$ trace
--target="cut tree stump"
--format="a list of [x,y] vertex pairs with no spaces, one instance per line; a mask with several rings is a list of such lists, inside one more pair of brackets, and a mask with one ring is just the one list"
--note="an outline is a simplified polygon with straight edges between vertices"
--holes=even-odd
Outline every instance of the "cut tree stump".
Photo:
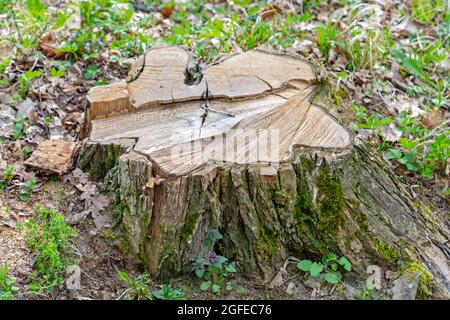
[[203,240],[208,228],[218,228],[224,236],[217,250],[238,264],[239,270],[248,277],[269,281],[288,256],[319,258],[330,251],[346,256],[360,275],[365,275],[368,264],[409,273],[413,267],[423,266],[422,273],[431,273],[434,283],[423,282],[419,288],[419,295],[448,296],[450,289],[448,231],[444,218],[416,200],[383,161],[354,139],[352,133],[336,118],[330,114],[331,105],[320,106],[311,102],[318,99],[318,85],[313,66],[296,56],[261,50],[231,55],[205,68],[201,74],[191,74],[193,63],[188,52],[179,46],[151,49],[133,67],[127,80],[89,90],[88,128],[90,137],[84,142],[78,163],[79,167],[90,172],[93,178],[104,179],[114,201],[111,209],[123,234],[122,247],[141,260],[154,276],[169,276],[190,270],[192,262],[209,254]]

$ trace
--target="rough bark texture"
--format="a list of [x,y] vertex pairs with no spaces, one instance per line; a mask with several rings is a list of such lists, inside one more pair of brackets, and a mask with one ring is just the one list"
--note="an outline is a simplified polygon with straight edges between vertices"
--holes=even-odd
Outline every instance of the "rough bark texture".
[[[277,168],[258,165],[226,165],[207,173],[199,173],[168,180],[162,180],[154,176],[151,162],[144,156],[131,151],[120,156],[115,150],[121,149],[113,144],[103,145],[95,144],[97,152],[93,152],[88,141],[80,158],[80,164],[97,162],[96,166],[80,166],[99,178],[104,171],[96,172],[97,168],[107,167],[114,163],[106,177],[112,195],[116,196],[113,209],[126,242],[124,248],[143,262],[154,276],[166,277],[189,270],[191,263],[208,252],[203,242],[208,227],[217,228],[225,235],[219,250],[226,256],[237,262],[241,272],[248,276],[268,281],[276,270],[289,255],[314,257],[318,258],[330,251],[345,255],[352,263],[356,272],[364,275],[367,266],[373,264],[396,269],[426,272],[420,268],[419,261],[430,271],[435,281],[426,285],[437,297],[447,296],[449,291],[448,234],[440,220],[429,209],[414,201],[404,187],[381,160],[376,158],[362,146],[354,146],[353,150],[342,155],[306,150],[297,151],[292,161]],[[101,155],[116,155],[114,162],[107,156],[102,163]]]
[[[157,126],[164,125],[165,117],[153,119],[151,113],[145,116],[144,122],[133,127],[134,122],[128,120],[131,129],[115,130],[121,118],[115,114],[128,114],[142,116],[143,112],[173,112],[174,116],[166,119],[174,122],[186,116],[186,109],[196,125],[201,121],[197,113],[201,91],[197,87],[188,88],[178,80],[187,57],[177,49],[170,49],[179,63],[172,68],[178,77],[168,77],[177,84],[166,98],[163,83],[147,96],[141,95],[134,102],[125,99],[138,96],[133,90],[147,88],[147,83],[158,83],[159,72],[142,79],[134,77],[131,83],[118,84],[119,98],[105,100],[100,88],[91,92],[91,103],[96,103],[90,113],[93,126],[91,140],[85,141],[77,164],[95,178],[104,179],[107,189],[114,200],[111,209],[117,221],[116,230],[121,236],[120,243],[123,249],[139,259],[154,276],[167,277],[190,270],[191,263],[209,252],[203,241],[208,228],[217,228],[224,236],[217,250],[238,264],[239,271],[248,277],[268,281],[288,256],[320,258],[331,250],[345,256],[351,261],[356,272],[364,274],[368,265],[375,264],[395,269],[408,275],[418,272],[422,275],[418,294],[423,297],[433,294],[438,297],[448,296],[450,289],[448,230],[443,218],[415,200],[384,162],[359,143],[337,148],[339,141],[348,141],[347,130],[322,108],[296,100],[302,92],[293,84],[267,78],[275,82],[262,89],[258,87],[240,87],[233,83],[226,83],[230,92],[244,92],[240,102],[247,93],[262,103],[266,97],[254,95],[260,91],[273,100],[273,111],[268,112],[269,116],[251,115],[237,124],[247,127],[254,123],[286,127],[286,137],[294,138],[284,147],[293,153],[279,165],[256,163],[207,162],[200,166],[191,166],[181,174],[163,174],[182,172],[175,166],[162,170],[163,158],[158,158],[158,151],[146,152],[141,143],[163,148],[170,146],[150,140],[160,132]],[[141,61],[142,68],[160,66],[161,60],[168,58],[147,55]],[[250,73],[249,79],[254,82],[256,73],[265,77],[263,67],[257,63],[259,70]],[[219,77],[214,77],[215,68],[204,73],[217,80],[214,85],[221,91]],[[231,99],[224,102],[229,104],[236,111],[245,107]],[[298,123],[304,124],[304,118],[319,119],[305,124],[307,130],[302,130]],[[284,95],[290,90],[292,94],[279,96],[275,90],[277,85]],[[321,117],[315,118],[312,110],[317,110]],[[296,112],[303,110],[297,122]],[[290,143],[299,137],[302,143]],[[331,141],[334,147],[323,147]],[[244,77],[246,73],[240,70],[239,77]],[[264,81],[259,81],[257,86],[265,86]],[[173,105],[175,95],[179,101]],[[320,125],[320,119],[328,121]],[[311,143],[315,139],[321,144]],[[334,139],[324,139],[328,135]]]

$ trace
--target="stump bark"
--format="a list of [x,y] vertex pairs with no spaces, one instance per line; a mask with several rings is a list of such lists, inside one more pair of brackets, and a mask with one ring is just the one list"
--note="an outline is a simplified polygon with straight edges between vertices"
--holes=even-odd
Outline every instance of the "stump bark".
[[115,216],[123,248],[140,260],[154,276],[165,277],[190,270],[192,262],[208,254],[204,239],[207,228],[218,228],[224,236],[217,250],[237,263],[240,271],[249,277],[268,282],[286,258],[291,255],[318,258],[331,251],[344,255],[352,262],[355,271],[364,275],[369,264],[406,272],[417,272],[434,277],[432,281],[422,281],[420,289],[422,296],[448,297],[450,289],[448,230],[443,217],[417,201],[382,160],[361,143],[355,142],[352,133],[328,112],[328,107],[312,103],[318,87],[313,66],[296,56],[260,50],[231,55],[195,74],[191,73],[192,60],[187,51],[178,47],[151,49],[133,67],[127,80],[93,89],[89,92],[88,127],[89,137],[84,144],[77,164],[97,179],[103,179],[114,200],[111,209]]

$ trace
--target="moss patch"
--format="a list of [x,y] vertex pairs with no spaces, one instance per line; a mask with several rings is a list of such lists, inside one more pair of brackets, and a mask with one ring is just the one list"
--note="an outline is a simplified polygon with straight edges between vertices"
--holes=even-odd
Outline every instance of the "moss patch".
[[118,247],[122,252],[126,254],[129,253],[130,246],[128,240],[121,230],[116,230],[116,231],[110,228],[103,231],[101,235],[106,241],[109,245]]
[[256,250],[259,256],[267,260],[269,258],[277,251],[277,237],[275,233],[271,230],[267,228],[264,226],[260,226],[259,232],[260,236],[257,242],[256,246]]
[[301,240],[311,253],[322,255],[334,248],[338,229],[344,220],[342,210],[345,202],[339,178],[331,173],[329,168],[326,164],[320,168],[320,173],[316,180],[316,187],[318,188],[317,201],[316,206],[314,203],[307,178],[306,179],[307,170],[312,170],[317,167],[308,160],[304,159],[294,167],[297,175],[297,197],[295,205],[294,217],[297,224],[297,229]]
[[85,147],[84,156],[78,161],[78,165],[83,171],[87,171],[93,179],[100,179],[104,177],[106,173],[117,165],[119,157],[121,153],[121,146],[114,144],[89,144]]
[[315,212],[308,183],[302,169],[296,166],[297,184],[297,201],[296,201],[294,217],[300,230],[303,230],[305,225],[306,220],[311,219],[311,217],[315,215]]
[[278,189],[274,191],[273,192],[273,197],[272,195],[273,201],[273,202],[279,206],[285,206],[287,202],[288,198],[288,194],[287,193],[284,189]]
[[384,242],[378,238],[373,239],[373,243],[378,252],[383,258],[385,260],[390,263],[394,265],[396,265],[398,261],[401,257],[401,251],[395,247],[396,246]]
[[187,215],[185,222],[181,230],[181,238],[185,241],[187,241],[192,235],[193,234],[197,224],[200,215],[198,211],[196,211],[192,213]]
[[398,270],[398,276],[406,275],[406,281],[411,281],[416,273],[419,273],[421,276],[419,280],[418,288],[416,296],[416,299],[425,299],[431,297],[434,283],[433,276],[429,272],[423,265],[420,261],[410,261],[405,267]]
[[332,174],[328,166],[324,165],[321,169],[320,173],[317,179],[319,211],[320,209],[319,220],[319,229],[322,234],[335,235],[344,219],[342,212],[345,202],[344,196],[340,180],[337,176]]

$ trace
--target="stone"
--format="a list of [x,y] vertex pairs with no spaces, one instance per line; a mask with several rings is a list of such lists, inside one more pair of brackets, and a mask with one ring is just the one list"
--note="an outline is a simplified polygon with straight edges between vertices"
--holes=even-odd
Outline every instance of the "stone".
[[394,286],[392,289],[392,300],[415,300],[416,295],[421,275],[420,273],[415,273],[410,282],[405,275],[394,281]]
[[35,103],[29,98],[27,98],[27,99],[21,102],[17,107],[17,113],[16,117],[17,119],[21,119],[23,117],[29,118],[35,110]]
[[312,278],[309,278],[303,282],[304,285],[309,288],[314,289],[320,288],[321,284],[320,281]]
[[295,295],[297,291],[297,287],[295,283],[293,282],[289,282],[287,287],[286,292],[289,295]]

